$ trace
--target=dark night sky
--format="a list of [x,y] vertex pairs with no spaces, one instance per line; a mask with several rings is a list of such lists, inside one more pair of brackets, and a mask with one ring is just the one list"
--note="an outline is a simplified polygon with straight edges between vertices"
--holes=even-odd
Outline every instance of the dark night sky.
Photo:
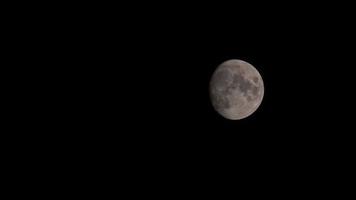
[[[350,131],[352,117],[347,117],[353,110],[352,86],[354,86],[351,69],[354,64],[352,52],[342,47],[354,45],[349,27],[325,18],[314,17],[310,9],[302,13],[305,18],[301,18],[298,12],[283,10],[278,13],[266,11],[252,17],[249,9],[205,11],[197,12],[192,8],[183,13],[165,10],[155,13],[140,13],[132,17],[117,11],[82,14],[64,19],[47,19],[45,31],[35,32],[42,24],[35,26],[33,22],[25,31],[32,33],[27,38],[40,38],[36,40],[29,40],[23,52],[34,52],[25,62],[34,62],[38,68],[26,69],[40,77],[33,80],[36,86],[24,85],[31,92],[25,97],[30,99],[24,107],[32,112],[20,117],[33,120],[37,123],[28,122],[28,127],[37,127],[39,131],[53,134],[39,134],[32,139],[55,149],[57,154],[78,164],[91,162],[100,163],[110,171],[123,167],[140,177],[166,173],[177,178],[208,180],[207,172],[218,179],[218,172],[225,176],[261,177],[268,181],[278,176],[281,181],[289,179],[284,176],[307,178],[309,173],[321,177],[324,172],[321,168],[331,162],[343,163],[353,147],[350,143],[353,137]],[[264,99],[258,110],[248,118],[237,121],[226,120],[214,111],[209,98],[209,83],[212,73],[219,64],[228,59],[242,59],[254,65],[262,75],[265,87]],[[238,170],[245,174],[235,174]]]
[[[64,98],[63,110],[69,109],[70,124],[92,130],[111,132],[103,138],[93,133],[92,137],[99,137],[104,141],[108,138],[114,140],[121,137],[126,137],[133,142],[138,138],[158,145],[165,144],[176,147],[186,144],[188,148],[234,148],[237,144],[260,151],[268,151],[270,146],[294,149],[302,143],[311,148],[316,141],[332,139],[333,135],[322,134],[318,131],[322,125],[343,128],[338,125],[342,109],[329,105],[344,104],[336,95],[348,89],[338,86],[348,84],[350,80],[339,77],[345,75],[346,66],[341,64],[348,53],[340,50],[341,37],[336,36],[337,31],[324,22],[319,22],[315,28],[315,18],[303,19],[291,16],[286,21],[272,15],[261,18],[244,18],[246,12],[235,15],[228,12],[213,16],[205,13],[184,19],[163,11],[167,18],[163,20],[159,15],[128,20],[118,17],[96,22],[94,16],[87,21],[74,22],[69,31],[55,32],[61,36],[57,42],[61,47],[58,54],[52,56],[58,60],[58,71],[68,77],[66,93],[72,95],[70,99]],[[231,121],[223,119],[213,110],[209,99],[208,86],[211,75],[217,66],[226,59],[241,59],[251,63],[261,72],[265,85],[265,95],[261,107],[249,118],[239,121]],[[63,68],[63,63],[70,63]]]
[[[321,127],[344,129],[338,125],[342,120],[330,116],[339,116],[340,109],[330,105],[341,100],[334,96],[332,90],[343,91],[333,83],[339,81],[348,81],[341,78],[332,79],[342,74],[338,52],[333,50],[339,45],[333,40],[326,42],[318,35],[325,33],[323,29],[313,30],[313,24],[285,24],[278,22],[266,24],[266,21],[252,22],[234,26],[234,20],[213,22],[203,21],[199,24],[175,21],[170,24],[140,22],[138,28],[131,30],[124,26],[124,33],[117,37],[114,33],[96,44],[99,48],[95,48],[88,56],[90,68],[83,64],[83,71],[92,75],[87,77],[90,86],[86,94],[93,95],[89,105],[79,103],[92,119],[82,122],[91,129],[108,131],[108,135],[102,138],[93,133],[93,137],[98,137],[105,141],[127,140],[129,144],[134,144],[136,150],[149,150],[158,148],[160,153],[191,156],[194,152],[209,157],[209,152],[216,152],[220,156],[234,156],[239,155],[252,157],[267,154],[276,159],[302,155],[307,156],[316,149],[323,149],[329,142],[343,140],[332,133],[320,132]],[[265,83],[265,95],[262,105],[255,114],[245,120],[231,121],[223,119],[213,110],[209,99],[208,86],[211,75],[219,63],[232,58],[241,59],[251,63],[261,72]]]

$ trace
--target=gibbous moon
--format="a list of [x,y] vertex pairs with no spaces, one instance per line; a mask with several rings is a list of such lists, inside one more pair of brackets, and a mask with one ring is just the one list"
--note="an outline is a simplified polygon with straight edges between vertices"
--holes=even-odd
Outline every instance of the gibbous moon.
[[249,116],[257,110],[261,103],[264,95],[264,84],[261,76],[257,70],[250,64],[241,60],[234,59],[226,61],[219,65],[213,74],[210,83],[210,96],[212,104],[215,110],[225,118],[232,120],[237,120],[245,118]]

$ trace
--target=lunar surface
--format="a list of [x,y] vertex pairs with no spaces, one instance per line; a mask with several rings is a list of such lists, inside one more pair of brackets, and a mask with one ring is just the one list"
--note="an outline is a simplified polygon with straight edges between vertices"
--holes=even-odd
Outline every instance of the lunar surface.
[[264,86],[262,78],[258,71],[250,64],[241,60],[228,60],[219,65],[213,74],[210,83],[210,96],[212,104],[215,110],[225,118],[232,120],[237,120],[245,118],[249,116],[257,110],[261,103],[264,95]]

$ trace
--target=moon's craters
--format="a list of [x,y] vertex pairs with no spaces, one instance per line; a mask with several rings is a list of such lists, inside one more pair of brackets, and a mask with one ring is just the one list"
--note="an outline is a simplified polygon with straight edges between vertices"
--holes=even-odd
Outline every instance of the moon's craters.
[[216,111],[226,118],[231,119],[241,119],[246,117],[253,113],[259,106],[262,100],[264,92],[263,82],[261,77],[257,70],[249,63],[239,60],[230,60],[221,64],[216,70],[211,78],[210,87],[210,93],[212,104]]

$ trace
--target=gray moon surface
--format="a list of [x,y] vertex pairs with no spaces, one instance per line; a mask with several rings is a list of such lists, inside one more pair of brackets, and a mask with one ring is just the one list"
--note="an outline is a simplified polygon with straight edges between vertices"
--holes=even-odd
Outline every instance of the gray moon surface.
[[264,84],[260,73],[250,64],[244,61],[236,59],[226,61],[219,65],[211,77],[209,89],[210,91],[210,99],[215,110],[226,119],[237,120],[245,118],[249,116],[257,110],[261,103],[264,95]]

